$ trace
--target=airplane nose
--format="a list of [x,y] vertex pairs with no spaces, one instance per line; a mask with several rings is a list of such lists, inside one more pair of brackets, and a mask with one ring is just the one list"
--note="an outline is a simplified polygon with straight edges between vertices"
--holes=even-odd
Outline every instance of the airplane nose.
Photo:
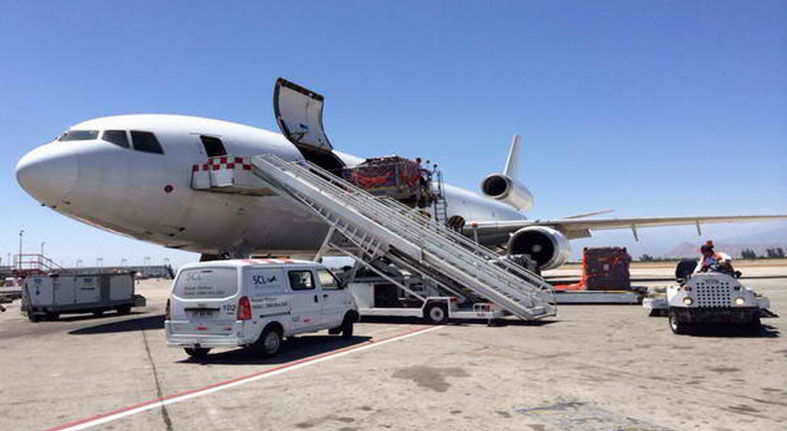
[[76,184],[78,172],[78,163],[77,154],[65,144],[57,142],[56,143],[46,144],[27,153],[20,159],[16,167],[17,180],[21,187],[36,200],[49,206],[56,206],[67,196]]

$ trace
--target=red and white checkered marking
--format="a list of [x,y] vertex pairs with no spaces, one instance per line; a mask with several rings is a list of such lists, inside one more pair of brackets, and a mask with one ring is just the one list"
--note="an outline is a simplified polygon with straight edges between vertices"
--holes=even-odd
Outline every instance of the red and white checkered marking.
[[217,171],[223,169],[241,169],[245,171],[251,171],[251,164],[245,158],[237,157],[220,156],[218,157],[209,158],[207,163],[201,164],[196,164],[192,165],[192,172],[196,172],[200,170],[205,171]]

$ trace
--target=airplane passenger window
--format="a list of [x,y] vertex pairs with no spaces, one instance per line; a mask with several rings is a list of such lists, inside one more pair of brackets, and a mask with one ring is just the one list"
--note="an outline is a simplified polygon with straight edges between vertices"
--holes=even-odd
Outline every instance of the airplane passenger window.
[[128,148],[130,147],[126,131],[122,130],[108,130],[103,132],[102,140],[109,142],[124,148]]
[[215,137],[207,136],[199,136],[205,149],[207,156],[210,157],[222,156],[226,155],[226,151],[221,140]]
[[160,154],[164,153],[162,148],[159,142],[153,133],[141,131],[135,131],[131,130],[131,135],[135,150],[140,151]]
[[98,138],[99,131],[95,130],[69,130],[59,137],[58,141],[71,141],[90,140],[94,140]]
[[288,272],[289,279],[292,290],[311,290],[315,288],[313,279],[311,271],[306,270],[304,271],[292,271]]

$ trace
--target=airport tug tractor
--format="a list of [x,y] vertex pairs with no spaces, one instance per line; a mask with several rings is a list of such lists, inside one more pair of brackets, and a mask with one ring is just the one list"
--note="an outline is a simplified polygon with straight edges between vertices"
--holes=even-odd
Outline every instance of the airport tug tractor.
[[741,284],[738,280],[740,272],[727,271],[723,266],[712,265],[707,272],[693,274],[698,261],[688,259],[680,262],[676,270],[677,283],[662,290],[654,290],[643,300],[643,306],[651,311],[651,316],[667,314],[670,328],[674,334],[691,334],[698,324],[731,325],[744,326],[749,333],[758,333],[761,328],[761,317],[779,317],[768,310],[770,303],[768,298],[758,294],[753,290]]

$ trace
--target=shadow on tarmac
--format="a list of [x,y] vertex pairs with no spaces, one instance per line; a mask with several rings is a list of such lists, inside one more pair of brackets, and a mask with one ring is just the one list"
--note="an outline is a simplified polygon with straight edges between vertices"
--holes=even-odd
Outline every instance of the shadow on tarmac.
[[780,332],[776,327],[764,324],[757,333],[749,332],[743,327],[732,325],[727,326],[717,325],[697,325],[689,336],[704,337],[727,338],[780,338]]
[[[164,314],[160,315],[147,316],[102,324],[73,330],[67,333],[73,335],[87,335],[112,333],[160,329],[164,329]],[[95,319],[99,319],[102,317],[91,317]],[[73,319],[76,320],[83,320],[81,319]]]
[[228,350],[210,354],[202,358],[187,358],[177,362],[181,364],[202,365],[272,365],[292,362],[328,353],[370,341],[373,337],[365,336],[355,336],[350,339],[344,339],[339,336],[327,335],[309,335],[286,339],[282,344],[279,352],[275,357],[269,358],[260,357],[250,348]]

